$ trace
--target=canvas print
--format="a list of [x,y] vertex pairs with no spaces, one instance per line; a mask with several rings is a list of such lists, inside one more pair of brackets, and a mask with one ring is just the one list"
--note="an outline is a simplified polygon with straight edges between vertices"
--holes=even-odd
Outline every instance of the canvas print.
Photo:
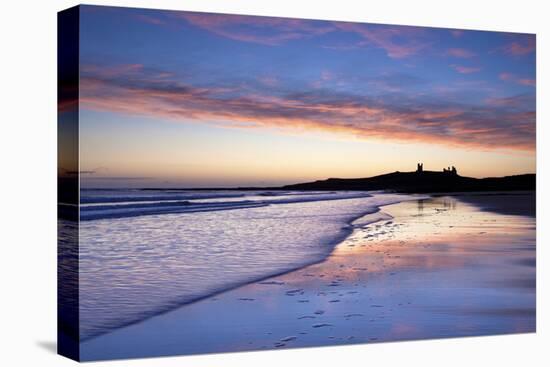
[[58,345],[60,354],[81,361],[388,342],[425,339],[536,332],[536,217],[535,213],[536,149],[536,37],[531,34],[129,8],[80,6],[59,12],[59,170]]

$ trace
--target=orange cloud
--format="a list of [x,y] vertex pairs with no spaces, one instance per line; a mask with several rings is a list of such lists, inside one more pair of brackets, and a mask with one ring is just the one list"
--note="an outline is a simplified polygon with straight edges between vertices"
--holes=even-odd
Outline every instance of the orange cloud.
[[437,99],[423,101],[407,100],[404,95],[401,102],[385,102],[381,99],[320,89],[309,90],[305,89],[299,92],[271,94],[270,89],[252,93],[247,90],[229,89],[222,87],[200,87],[179,82],[158,80],[157,72],[131,72],[119,77],[110,77],[108,73],[85,73],[81,78],[80,102],[83,108],[137,115],[144,115],[190,122],[209,123],[232,128],[254,128],[265,127],[281,129],[306,130],[312,129],[350,135],[365,139],[374,138],[473,147],[485,149],[512,149],[533,151],[535,140],[535,124],[534,99],[527,97],[519,98],[511,97],[515,104],[505,103],[482,106],[442,103]]

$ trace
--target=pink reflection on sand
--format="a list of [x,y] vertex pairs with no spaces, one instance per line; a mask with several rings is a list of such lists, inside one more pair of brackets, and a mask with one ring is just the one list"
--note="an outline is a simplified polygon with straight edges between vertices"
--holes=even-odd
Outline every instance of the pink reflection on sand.
[[[291,278],[301,284],[306,283],[308,278],[344,279],[348,281],[361,281],[373,273],[409,268],[434,269],[468,266],[482,255],[485,261],[493,263],[501,263],[505,258],[512,259],[518,256],[516,252],[503,249],[502,246],[523,245],[523,239],[533,235],[533,220],[522,216],[504,215],[481,211],[473,205],[463,203],[454,198],[444,197],[435,200],[401,203],[383,208],[384,212],[400,219],[399,223],[390,219],[372,224],[356,231],[345,241],[337,246],[329,258],[322,263],[306,268],[307,279],[297,272],[286,275],[285,279]],[[410,211],[413,206],[417,207],[417,211]],[[497,251],[499,256],[494,256]]]

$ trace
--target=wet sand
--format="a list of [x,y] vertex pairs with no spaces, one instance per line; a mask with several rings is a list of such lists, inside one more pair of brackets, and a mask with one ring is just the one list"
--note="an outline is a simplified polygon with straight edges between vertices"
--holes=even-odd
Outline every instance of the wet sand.
[[441,197],[400,203],[383,207],[381,213],[371,214],[380,221],[364,226],[366,217],[357,221],[353,234],[335,248],[332,254],[323,262],[277,277],[244,286],[197,302],[81,343],[82,360],[105,359],[287,348],[482,335],[535,332],[535,218],[526,214],[531,203],[528,193],[513,197],[513,211],[506,207],[507,195],[470,195],[465,199],[461,197]]
[[536,215],[536,195],[534,191],[526,191],[526,192],[484,193],[474,193],[476,192],[458,194],[452,195],[464,202],[471,203],[475,205],[483,210],[490,211],[502,214],[521,215],[535,217]]

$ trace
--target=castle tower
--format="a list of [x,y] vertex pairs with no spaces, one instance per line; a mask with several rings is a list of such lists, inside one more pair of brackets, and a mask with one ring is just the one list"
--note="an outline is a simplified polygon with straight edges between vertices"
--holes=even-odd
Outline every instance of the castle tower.
[[419,173],[423,172],[423,163],[419,163],[417,164],[417,168],[416,172]]

